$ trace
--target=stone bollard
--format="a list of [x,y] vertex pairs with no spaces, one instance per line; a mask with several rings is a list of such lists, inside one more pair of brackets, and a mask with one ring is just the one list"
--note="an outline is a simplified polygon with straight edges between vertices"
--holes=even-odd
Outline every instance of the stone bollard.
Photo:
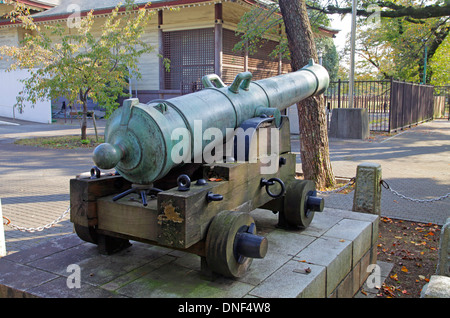
[[423,286],[420,296],[422,298],[450,298],[450,278],[446,276],[436,275],[431,275],[429,283]]
[[439,250],[439,258],[437,267],[436,271],[436,275],[432,275],[428,284],[424,285],[420,297],[423,298],[450,298],[450,218],[448,218],[442,228],[441,232]]
[[446,276],[450,277],[450,218],[448,218],[443,226],[441,230],[440,242],[439,251],[439,256],[437,268],[436,273],[438,275]]
[[353,206],[352,210],[356,212],[360,212],[380,215],[381,205],[381,165],[374,163],[363,163],[358,165],[356,179]]

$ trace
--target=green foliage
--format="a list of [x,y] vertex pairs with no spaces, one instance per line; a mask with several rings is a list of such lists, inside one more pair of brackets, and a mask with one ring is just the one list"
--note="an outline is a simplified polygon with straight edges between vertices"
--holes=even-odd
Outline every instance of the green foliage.
[[433,72],[433,75],[432,79],[431,84],[438,86],[450,85],[450,37],[447,37],[443,43],[439,47],[432,59],[430,65]]
[[238,24],[236,32],[241,39],[234,48],[235,51],[243,51],[247,49],[250,55],[254,54],[260,48],[264,45],[264,39],[272,39],[279,42],[274,51],[269,56],[274,57],[281,55],[284,58],[289,59],[289,50],[286,37],[281,35],[284,33],[284,26],[282,18],[278,13],[279,10],[277,2],[272,3],[267,3],[267,6],[255,6],[249,11],[244,14]]
[[330,77],[330,81],[338,81],[339,61],[339,56],[335,47],[333,39],[324,37],[322,38],[316,38],[316,47],[317,51],[322,53],[322,58],[323,60],[322,65],[326,68],[329,73]]
[[[356,74],[360,78],[368,77],[374,79],[381,79],[393,77],[397,77],[395,74],[394,53],[389,38],[391,37],[390,33],[392,32],[390,27],[386,27],[385,24],[391,22],[388,20],[382,20],[379,25],[363,25],[358,29],[356,43],[356,53],[358,54]],[[350,54],[350,48],[347,47],[343,54]]]
[[133,6],[133,0],[126,0],[126,11],[119,13],[121,3],[107,16],[103,25],[99,27],[91,11],[73,28],[60,24],[36,25],[26,8],[17,1],[14,11],[9,14],[12,21],[20,22],[22,27],[26,30],[26,35],[20,47],[0,46],[0,55],[10,57],[15,61],[8,70],[30,69],[30,77],[23,81],[24,89],[17,98],[17,108],[23,108],[26,100],[34,104],[37,100],[52,99],[65,96],[71,104],[80,103],[84,106],[84,122],[86,114],[86,103],[89,98],[107,108],[107,115],[111,114],[118,105],[117,98],[123,94],[127,85],[126,79],[130,69],[134,78],[140,78],[141,74],[137,70],[137,64],[140,57],[144,54],[152,51],[152,47],[140,39],[151,15],[147,8],[137,9]]
[[[412,18],[416,12],[422,8],[425,4],[412,0],[383,3],[393,8],[397,6],[410,6],[410,15],[394,18],[380,18],[376,21],[363,18],[358,22],[357,43],[357,52],[359,59],[356,71],[360,74],[371,73],[373,77],[379,79],[392,77],[398,79],[416,82],[421,82],[423,78],[426,51],[427,55],[428,65],[439,62],[433,56],[447,36],[450,28],[450,18],[446,16],[421,19]],[[442,68],[430,66],[426,69],[428,82],[440,74],[436,72]],[[444,59],[449,54],[448,50],[442,51],[440,59]],[[443,1],[437,0],[434,4],[438,5]],[[371,2],[366,0],[363,7]]]
[[[273,40],[279,43],[271,53],[270,56],[276,58],[281,55],[281,58],[290,59],[290,53],[287,38],[285,32],[283,19],[279,11],[278,0],[273,1],[265,1],[263,5],[254,7],[243,15],[238,25],[236,33],[241,39],[234,48],[235,51],[243,51],[247,49],[250,55],[254,54],[258,49],[262,47],[267,39]],[[339,67],[339,58],[332,38],[318,38],[316,40],[316,49],[321,52],[323,57],[323,66],[329,71],[331,80],[336,80]],[[330,22],[327,16],[317,11],[309,11],[311,26],[314,32],[318,32],[319,26],[329,26]]]

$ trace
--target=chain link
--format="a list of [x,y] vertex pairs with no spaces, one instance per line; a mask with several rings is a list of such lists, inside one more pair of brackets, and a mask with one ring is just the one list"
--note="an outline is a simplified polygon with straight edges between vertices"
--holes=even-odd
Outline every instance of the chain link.
[[52,222],[46,225],[34,228],[28,228],[19,226],[12,223],[11,222],[8,218],[4,217],[4,218],[9,222],[5,225],[21,232],[27,232],[32,233],[37,232],[41,232],[54,226],[62,220],[70,211],[70,206],[65,212]]
[[413,202],[422,203],[426,203],[438,201],[443,200],[449,197],[450,197],[450,193],[448,193],[439,197],[435,198],[427,199],[417,199],[406,196],[393,189],[389,186],[385,180],[381,180],[380,183],[383,187],[391,192],[396,195],[404,199],[409,200]]
[[354,177],[350,179],[348,183],[341,187],[333,190],[325,191],[318,191],[320,190],[316,191],[321,194],[327,194],[336,193],[341,191],[351,186],[355,183],[356,179],[355,177]]
[[[37,232],[41,232],[54,226],[62,220],[70,211],[70,206],[65,212],[56,219],[50,223],[46,225],[34,228],[28,228],[19,226],[12,223],[8,218],[3,216],[3,219],[7,222],[5,225],[19,231],[32,233]],[[443,200],[450,197],[450,193],[448,193],[439,197],[430,199],[417,199],[406,196],[393,189],[389,185],[385,180],[381,180],[380,183],[383,187],[401,198],[415,202],[422,203],[433,202]],[[354,177],[349,180],[348,183],[339,188],[333,190],[325,191],[317,191],[318,193],[323,194],[327,194],[336,193],[341,191],[355,184],[356,178]]]
[[10,224],[11,222],[7,217],[3,216],[3,223],[4,221],[3,225],[7,225],[6,226]]

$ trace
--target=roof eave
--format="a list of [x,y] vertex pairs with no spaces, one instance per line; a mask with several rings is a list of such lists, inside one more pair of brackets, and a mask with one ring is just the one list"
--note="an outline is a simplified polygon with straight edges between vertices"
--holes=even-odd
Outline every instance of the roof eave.
[[[167,7],[187,5],[191,4],[195,4],[205,2],[210,2],[213,0],[174,0],[161,3],[153,3],[148,7],[151,9],[159,9]],[[70,17],[74,12],[67,12],[69,13],[37,17],[33,18],[34,22],[41,22],[54,21],[66,19]],[[102,15],[109,14],[116,7],[110,7],[97,10],[94,10],[93,15]],[[22,23],[18,22],[4,21],[0,22],[0,26],[15,25],[19,25]],[[79,16],[83,17],[87,16],[90,11],[82,11]],[[144,4],[141,4],[137,6],[138,9],[143,8],[148,5]],[[119,12],[122,12],[126,10],[125,5],[119,9]]]

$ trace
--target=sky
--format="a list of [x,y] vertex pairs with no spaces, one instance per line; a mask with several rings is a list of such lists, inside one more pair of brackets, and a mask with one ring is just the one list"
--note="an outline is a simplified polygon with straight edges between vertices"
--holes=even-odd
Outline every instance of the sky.
[[341,16],[336,14],[331,16],[331,28],[340,30],[340,31],[336,36],[336,38],[334,38],[334,42],[336,46],[338,52],[339,52],[344,48],[346,41],[347,34],[349,34],[351,30],[351,16],[350,14],[346,14],[343,20],[341,20]]

